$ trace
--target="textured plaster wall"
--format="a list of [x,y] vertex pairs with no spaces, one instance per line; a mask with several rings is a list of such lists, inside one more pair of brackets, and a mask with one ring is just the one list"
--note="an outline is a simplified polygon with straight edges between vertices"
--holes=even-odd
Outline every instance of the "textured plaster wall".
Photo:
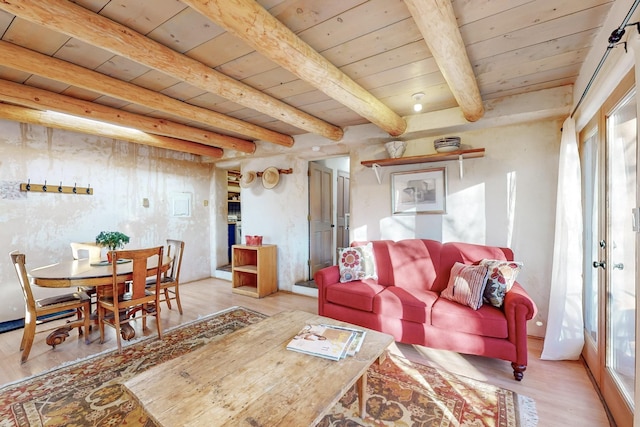
[[263,235],[263,244],[276,244],[278,261],[278,289],[290,291],[297,281],[305,280],[308,274],[308,180],[307,176],[308,162],[293,156],[284,155],[260,159],[252,159],[242,163],[241,172],[253,171],[260,172],[270,166],[282,169],[293,168],[292,174],[281,174],[279,184],[274,189],[265,189],[258,178],[251,187],[242,189],[242,235]]
[[[27,254],[27,269],[71,259],[70,241],[92,242],[100,230],[120,230],[131,237],[127,249],[165,244],[167,237],[185,240],[185,249],[181,277],[182,283],[211,276],[211,254],[210,239],[210,206],[204,207],[204,201],[217,197],[211,185],[214,166],[200,162],[199,158],[186,154],[108,139],[0,120],[0,246],[4,252],[0,254],[0,293],[4,301],[0,308],[0,322],[24,316],[23,302],[19,284],[7,253],[17,248]],[[63,185],[92,186],[95,195],[28,193],[18,191],[20,182],[41,184],[45,181],[54,188],[62,181]],[[184,192],[192,196],[191,217],[173,217],[173,199]],[[143,207],[143,198],[149,199],[149,208]],[[51,292],[40,288],[37,296]]]
[[[381,145],[365,145],[353,151],[351,164],[352,240],[426,238],[444,241],[460,241],[509,247],[514,250],[516,259],[525,263],[518,279],[534,299],[539,309],[539,315],[529,324],[529,334],[543,336],[547,316],[553,251],[558,159],[562,121],[542,121],[527,124],[461,133],[462,144],[474,148],[485,147],[485,158],[463,160],[464,177],[460,178],[457,161],[388,167],[380,169],[382,184],[378,184],[372,169],[363,167],[359,161],[387,157]],[[391,174],[395,172],[419,170],[442,166],[447,167],[447,186],[446,215],[434,214],[411,216],[391,215]],[[411,141],[404,156],[433,153],[433,138]]]

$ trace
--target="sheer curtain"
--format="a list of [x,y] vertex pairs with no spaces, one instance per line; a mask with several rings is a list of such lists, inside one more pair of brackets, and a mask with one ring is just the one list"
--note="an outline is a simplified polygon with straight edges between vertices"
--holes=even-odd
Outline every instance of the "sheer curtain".
[[582,275],[583,261],[583,231],[581,189],[581,174],[577,140],[574,120],[570,117],[564,121],[560,150],[554,248],[548,318],[543,350],[541,358],[548,360],[576,360],[580,355],[584,344],[582,298],[583,279]]

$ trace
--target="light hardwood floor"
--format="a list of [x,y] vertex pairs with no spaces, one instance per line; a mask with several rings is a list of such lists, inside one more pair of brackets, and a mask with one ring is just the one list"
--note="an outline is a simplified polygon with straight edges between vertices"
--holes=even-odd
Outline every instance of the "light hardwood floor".
[[[542,340],[529,338],[529,365],[523,380],[519,383],[513,379],[510,363],[504,361],[395,343],[390,350],[414,361],[435,366],[482,381],[513,390],[535,400],[539,418],[539,427],[579,425],[585,427],[610,426],[606,413],[581,361],[543,361],[539,359],[542,348]],[[233,306],[242,306],[271,316],[281,311],[297,309],[317,313],[317,300],[313,297],[281,292],[259,299],[234,294],[228,281],[212,278],[180,285],[184,314],[180,316],[176,308],[169,310],[163,305],[162,318],[163,328],[166,329]],[[85,345],[74,330],[66,341],[52,350],[44,341],[47,333],[38,333],[27,363],[21,366],[19,347],[22,329],[0,334],[0,355],[3,362],[0,366],[0,384],[6,384],[78,359],[107,350],[116,349],[116,341],[111,328],[107,328],[107,341],[103,344],[99,344],[99,333],[95,327],[91,334],[91,344]],[[150,327],[143,335],[155,335],[155,327]],[[136,333],[139,337],[142,331],[136,325]]]

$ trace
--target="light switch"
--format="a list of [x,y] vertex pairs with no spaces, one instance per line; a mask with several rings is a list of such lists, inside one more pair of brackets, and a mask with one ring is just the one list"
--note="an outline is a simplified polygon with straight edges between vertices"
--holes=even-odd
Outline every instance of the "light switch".
[[149,206],[149,199],[147,198],[143,198],[143,207],[148,208]]

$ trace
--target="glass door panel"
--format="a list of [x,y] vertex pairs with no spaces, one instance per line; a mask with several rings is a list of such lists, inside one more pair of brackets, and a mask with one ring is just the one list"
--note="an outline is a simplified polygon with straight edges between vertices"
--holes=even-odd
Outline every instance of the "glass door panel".
[[632,210],[636,206],[636,146],[636,103],[634,90],[623,98],[606,119],[607,139],[607,213],[606,251],[607,293],[607,338],[605,362],[607,374],[616,385],[629,406],[633,409],[635,373],[635,361],[636,283],[635,276],[636,252],[635,248],[636,234],[632,229]]

